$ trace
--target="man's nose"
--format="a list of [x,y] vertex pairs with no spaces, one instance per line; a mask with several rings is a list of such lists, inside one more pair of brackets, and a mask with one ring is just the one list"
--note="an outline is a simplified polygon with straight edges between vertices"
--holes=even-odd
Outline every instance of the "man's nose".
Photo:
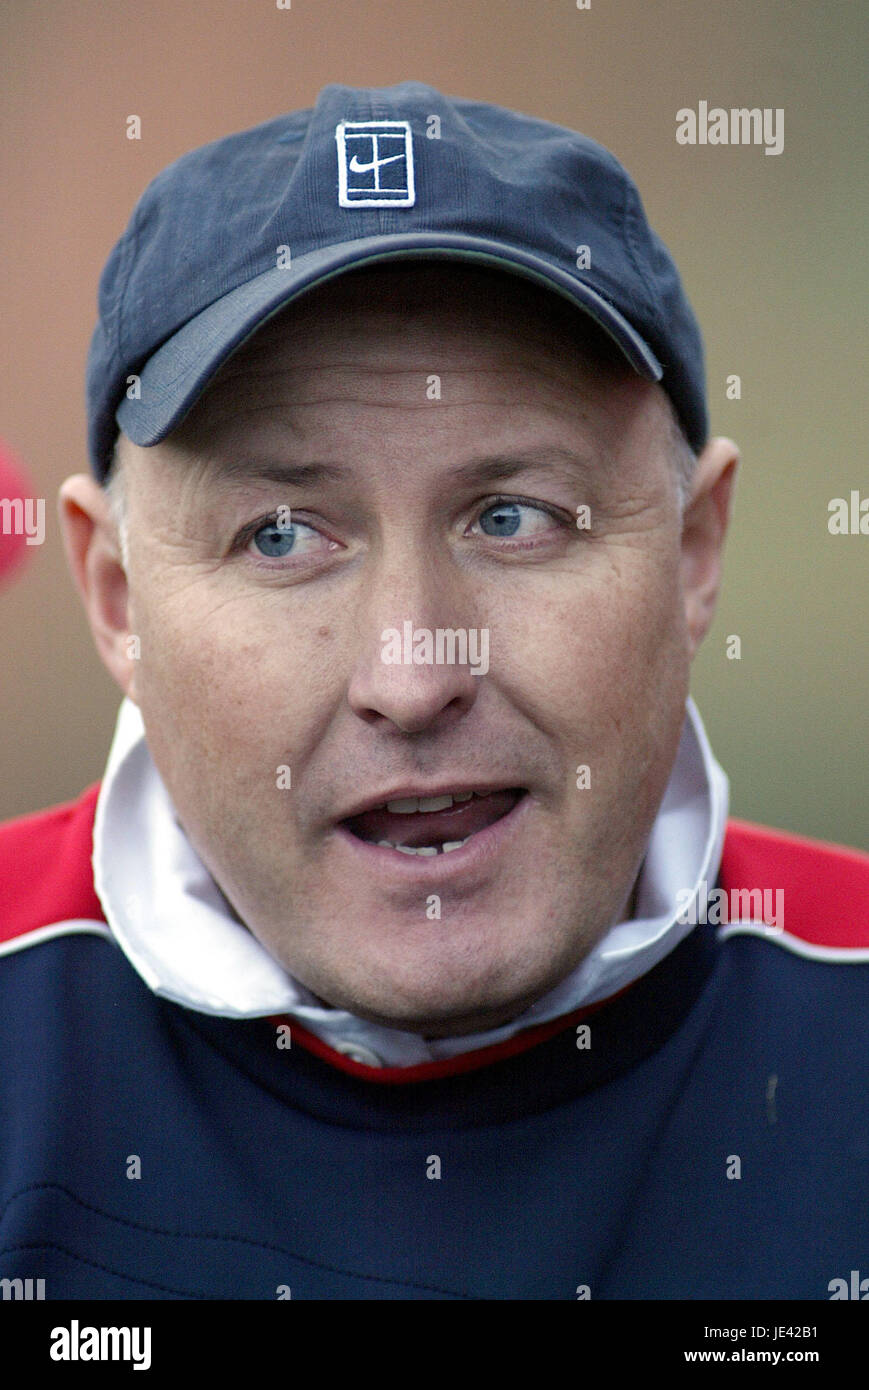
[[369,723],[388,721],[404,733],[418,733],[465,716],[478,695],[488,660],[488,634],[479,626],[468,584],[439,556],[406,554],[370,577],[358,610],[357,654],[347,696],[353,711]]

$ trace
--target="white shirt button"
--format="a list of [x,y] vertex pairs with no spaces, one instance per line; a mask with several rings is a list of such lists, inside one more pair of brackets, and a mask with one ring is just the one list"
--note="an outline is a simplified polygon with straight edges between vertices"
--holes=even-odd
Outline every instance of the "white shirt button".
[[333,1044],[334,1050],[361,1064],[373,1067],[382,1067],[382,1060],[374,1052],[359,1043],[347,1041],[341,1041]]

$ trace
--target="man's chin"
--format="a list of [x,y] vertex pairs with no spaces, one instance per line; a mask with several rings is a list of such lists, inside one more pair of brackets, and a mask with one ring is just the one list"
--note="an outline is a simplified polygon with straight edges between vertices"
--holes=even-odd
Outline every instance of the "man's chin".
[[421,1035],[426,1041],[484,1033],[508,1024],[520,1016],[552,986],[542,985],[512,997],[488,1000],[477,997],[456,999],[421,999],[416,1003],[408,999],[398,1011],[395,1006],[395,998],[372,1000],[349,999],[338,1006],[371,1023],[398,1031]]

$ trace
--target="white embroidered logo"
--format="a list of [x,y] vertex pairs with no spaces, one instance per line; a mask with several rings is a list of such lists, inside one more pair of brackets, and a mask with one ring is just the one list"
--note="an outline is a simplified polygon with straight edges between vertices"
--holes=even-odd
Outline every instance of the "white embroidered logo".
[[415,201],[412,142],[409,121],[383,121],[359,122],[341,121],[336,128],[336,140],[338,149],[339,205],[343,207],[370,206],[413,206]]

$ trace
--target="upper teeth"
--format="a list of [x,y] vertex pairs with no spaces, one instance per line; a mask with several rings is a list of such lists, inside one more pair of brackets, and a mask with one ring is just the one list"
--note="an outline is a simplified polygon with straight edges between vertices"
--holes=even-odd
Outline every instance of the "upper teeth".
[[453,851],[462,847],[472,836],[468,836],[461,840],[444,843],[440,846],[419,846],[413,847],[394,843],[387,840],[377,841],[378,846],[391,848],[405,854],[428,856],[434,856],[441,852],[446,853]]
[[452,793],[428,797],[406,797],[386,802],[386,808],[390,813],[407,814],[419,812],[433,812],[451,807],[454,802],[463,802],[475,795],[485,795],[471,792]]

